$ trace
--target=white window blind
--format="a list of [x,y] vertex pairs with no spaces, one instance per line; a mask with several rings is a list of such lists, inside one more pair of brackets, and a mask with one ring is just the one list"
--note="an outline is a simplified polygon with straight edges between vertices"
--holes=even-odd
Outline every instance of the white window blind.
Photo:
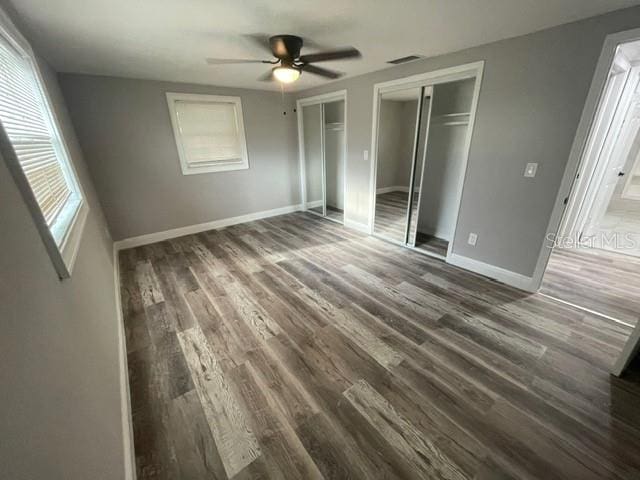
[[167,96],[183,172],[187,174],[240,169],[248,168],[240,99],[236,97],[227,97],[169,93]]
[[73,186],[68,180],[61,162],[57,140],[52,133],[43,103],[42,96],[30,61],[19,54],[4,38],[0,37],[0,120],[8,137],[48,226],[52,227],[74,192]]

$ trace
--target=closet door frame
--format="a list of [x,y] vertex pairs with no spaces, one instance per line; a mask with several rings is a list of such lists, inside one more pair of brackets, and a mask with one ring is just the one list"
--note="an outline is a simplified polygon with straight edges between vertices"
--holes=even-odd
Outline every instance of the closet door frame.
[[[340,90],[335,92],[297,99],[296,104],[296,108],[298,131],[300,182],[301,210],[341,224],[345,221],[347,208],[347,190],[346,186],[347,182],[347,141],[348,137],[347,132],[347,115],[348,109],[347,94],[347,90]],[[343,218],[343,222],[330,218],[326,216],[326,176],[325,145],[324,104],[337,101],[344,101],[344,134],[343,191],[344,211]],[[320,105],[321,119],[321,145],[322,167],[322,188],[323,214],[307,209],[305,152],[304,137],[304,124],[302,112],[302,108],[310,105]]]
[[[422,187],[424,180],[425,167],[427,150],[427,141],[429,137],[431,118],[431,114],[433,103],[434,89],[432,89],[429,102],[429,109],[426,120],[427,124],[425,131],[425,142],[422,157],[421,171],[419,172],[420,184],[420,190],[418,194],[417,209],[416,219],[419,223],[420,208],[422,201],[422,194],[424,190]],[[410,238],[411,225],[410,224],[407,233],[408,243],[410,247],[415,247],[417,236],[417,224],[413,242],[409,242]],[[412,179],[412,193],[415,188],[415,176]],[[423,94],[423,102],[427,95]]]
[[[375,84],[373,94],[373,106],[371,148],[370,183],[369,187],[370,195],[370,205],[368,229],[371,235],[378,237],[374,232],[376,197],[377,157],[380,103],[382,94],[403,89],[419,87],[425,87],[467,79],[475,78],[474,90],[470,112],[467,135],[464,148],[464,157],[462,167],[463,174],[455,194],[457,214],[451,241],[447,250],[446,258],[448,262],[452,254],[452,249],[456,236],[463,189],[466,176],[470,147],[473,134],[478,102],[484,67],[484,60],[452,67],[418,74]],[[436,255],[431,253],[411,246],[406,243],[392,242],[397,243],[423,254],[431,256]],[[407,223],[407,232],[410,227]]]

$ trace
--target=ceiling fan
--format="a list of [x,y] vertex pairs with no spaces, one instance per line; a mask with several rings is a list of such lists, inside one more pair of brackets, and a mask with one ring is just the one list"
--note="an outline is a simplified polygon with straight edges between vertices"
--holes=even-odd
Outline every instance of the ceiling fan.
[[250,63],[263,63],[275,66],[258,80],[267,81],[277,80],[283,83],[291,83],[297,80],[303,71],[335,80],[344,74],[339,72],[319,67],[312,63],[353,58],[360,58],[361,54],[358,50],[352,47],[304,55],[299,55],[304,43],[301,37],[293,35],[277,35],[269,37],[262,35],[250,35],[249,37],[270,53],[275,58],[271,60],[231,59],[209,58],[205,60],[212,65]]

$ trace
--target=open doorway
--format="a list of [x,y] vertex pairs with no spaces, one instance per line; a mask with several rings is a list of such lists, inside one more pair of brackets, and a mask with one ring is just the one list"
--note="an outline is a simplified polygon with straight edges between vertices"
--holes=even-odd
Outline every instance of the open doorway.
[[557,235],[549,239],[552,250],[542,281],[540,293],[606,318],[631,334],[640,316],[640,76],[640,36],[633,40],[618,43],[604,79],[593,118],[590,125],[564,215]]

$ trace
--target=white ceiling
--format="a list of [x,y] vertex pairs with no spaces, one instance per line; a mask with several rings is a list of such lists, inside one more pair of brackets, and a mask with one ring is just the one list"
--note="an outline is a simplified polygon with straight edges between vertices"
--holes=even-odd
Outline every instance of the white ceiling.
[[[269,66],[260,64],[208,66],[205,57],[246,58],[263,58],[265,54],[242,34],[289,33],[311,38],[320,47],[354,46],[362,51],[363,60],[328,62],[321,65],[342,71],[351,76],[390,67],[385,61],[410,54],[432,56],[523,34],[637,4],[638,0],[314,0],[13,0],[14,6],[26,27],[34,44],[58,71],[189,82],[261,89],[278,89],[279,85],[255,81]],[[302,78],[287,89],[304,89],[328,81],[309,74],[303,74]]]

